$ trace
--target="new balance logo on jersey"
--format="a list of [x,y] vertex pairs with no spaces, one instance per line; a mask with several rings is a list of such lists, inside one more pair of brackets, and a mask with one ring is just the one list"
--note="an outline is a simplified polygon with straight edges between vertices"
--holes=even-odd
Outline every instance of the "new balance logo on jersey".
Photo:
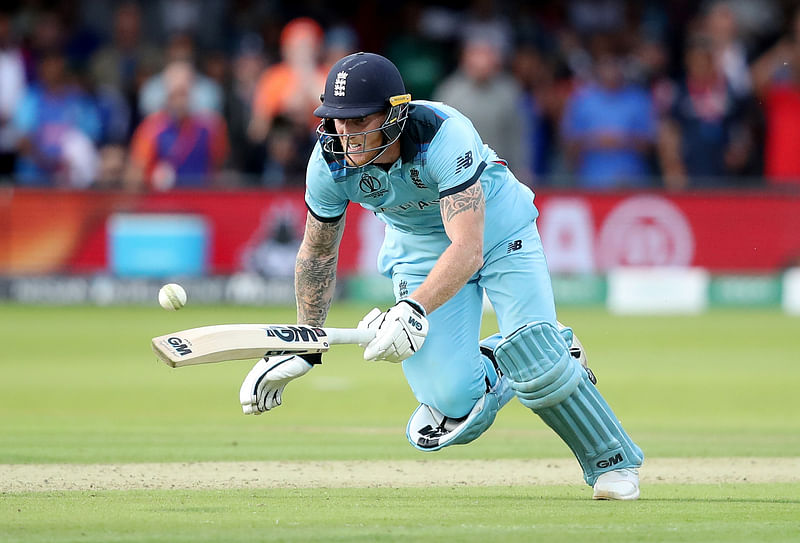
[[340,71],[337,75],[334,84],[334,96],[344,97],[346,88],[346,81],[349,74],[344,71]]
[[522,248],[522,240],[515,240],[513,241],[508,243],[507,248],[507,254],[518,250]]
[[457,158],[456,161],[456,169],[455,173],[457,174],[464,170],[465,170],[471,166],[473,162],[472,152],[468,150],[464,155]]

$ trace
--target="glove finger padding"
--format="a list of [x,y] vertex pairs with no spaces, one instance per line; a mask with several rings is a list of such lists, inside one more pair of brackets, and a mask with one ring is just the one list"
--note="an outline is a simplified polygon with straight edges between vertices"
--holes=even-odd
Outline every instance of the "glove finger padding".
[[268,411],[282,403],[282,391],[290,381],[305,374],[311,369],[312,365],[299,356],[265,358],[256,364],[247,375],[240,389],[240,403],[245,414],[258,414]]
[[[377,331],[380,325],[383,321],[382,317],[384,314],[377,308],[373,308],[368,314],[364,316],[358,324],[357,329],[362,330],[371,329]],[[368,343],[359,343],[359,346],[365,347],[369,344]]]
[[402,355],[408,353],[405,358],[413,354],[407,335],[403,333],[403,328],[398,322],[394,321],[382,327],[380,334],[374,341],[369,344],[365,350],[364,357],[367,360],[383,360],[391,362],[400,362],[404,359]]
[[[374,329],[375,323],[379,323],[376,332],[376,336],[367,346],[364,353],[365,360],[384,360],[392,362],[400,362],[411,356],[422,347],[429,328],[428,322],[424,315],[410,303],[402,301],[380,316],[373,318],[368,327]],[[372,311],[364,320],[372,314]]]

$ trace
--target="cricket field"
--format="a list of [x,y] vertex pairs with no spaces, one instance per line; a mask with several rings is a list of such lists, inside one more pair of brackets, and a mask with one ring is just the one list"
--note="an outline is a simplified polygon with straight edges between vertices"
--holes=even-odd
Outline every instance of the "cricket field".
[[[416,405],[397,364],[363,362],[357,346],[340,346],[325,355],[323,365],[287,387],[282,407],[261,416],[242,416],[238,400],[239,385],[253,363],[246,361],[172,369],[157,361],[149,346],[150,337],[201,325],[246,322],[294,322],[293,307],[188,306],[178,312],[166,312],[153,303],[153,307],[64,307],[0,305],[0,542],[404,541],[684,542],[800,541],[800,320],[773,310],[713,310],[701,316],[615,317],[598,308],[562,308],[558,319],[574,327],[586,349],[600,389],[647,457],[641,470],[642,494],[637,502],[594,502],[569,449],[536,417],[514,400],[500,413],[493,427],[474,443],[425,455],[406,442],[405,423]],[[370,307],[335,302],[327,325],[352,327]],[[492,315],[486,315],[484,333],[496,331]]]

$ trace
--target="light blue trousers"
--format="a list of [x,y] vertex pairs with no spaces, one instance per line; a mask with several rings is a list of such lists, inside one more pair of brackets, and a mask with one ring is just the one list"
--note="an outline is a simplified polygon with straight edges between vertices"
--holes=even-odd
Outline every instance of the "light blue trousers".
[[[436,408],[448,417],[458,418],[466,415],[485,392],[487,379],[492,385],[496,379],[496,374],[490,364],[486,364],[479,351],[479,342],[484,290],[488,296],[496,312],[500,333],[505,337],[526,324],[535,321],[546,321],[555,324],[556,317],[551,283],[541,243],[535,223],[531,223],[485,253],[483,267],[456,295],[428,316],[430,326],[429,333],[422,348],[415,355],[403,362],[403,371],[412,390],[418,401]],[[396,298],[413,296],[413,292],[424,280],[426,276],[395,273],[392,278]]]

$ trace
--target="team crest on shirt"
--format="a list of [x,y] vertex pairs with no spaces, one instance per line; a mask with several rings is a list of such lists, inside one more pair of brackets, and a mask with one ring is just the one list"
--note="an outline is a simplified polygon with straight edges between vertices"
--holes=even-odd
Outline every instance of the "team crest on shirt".
[[415,168],[413,168],[409,171],[412,183],[418,188],[423,189],[427,189],[428,187],[421,180],[419,176],[419,171]]
[[345,71],[340,71],[337,75],[334,84],[334,96],[344,97],[345,95],[347,76],[348,78],[349,73]]

